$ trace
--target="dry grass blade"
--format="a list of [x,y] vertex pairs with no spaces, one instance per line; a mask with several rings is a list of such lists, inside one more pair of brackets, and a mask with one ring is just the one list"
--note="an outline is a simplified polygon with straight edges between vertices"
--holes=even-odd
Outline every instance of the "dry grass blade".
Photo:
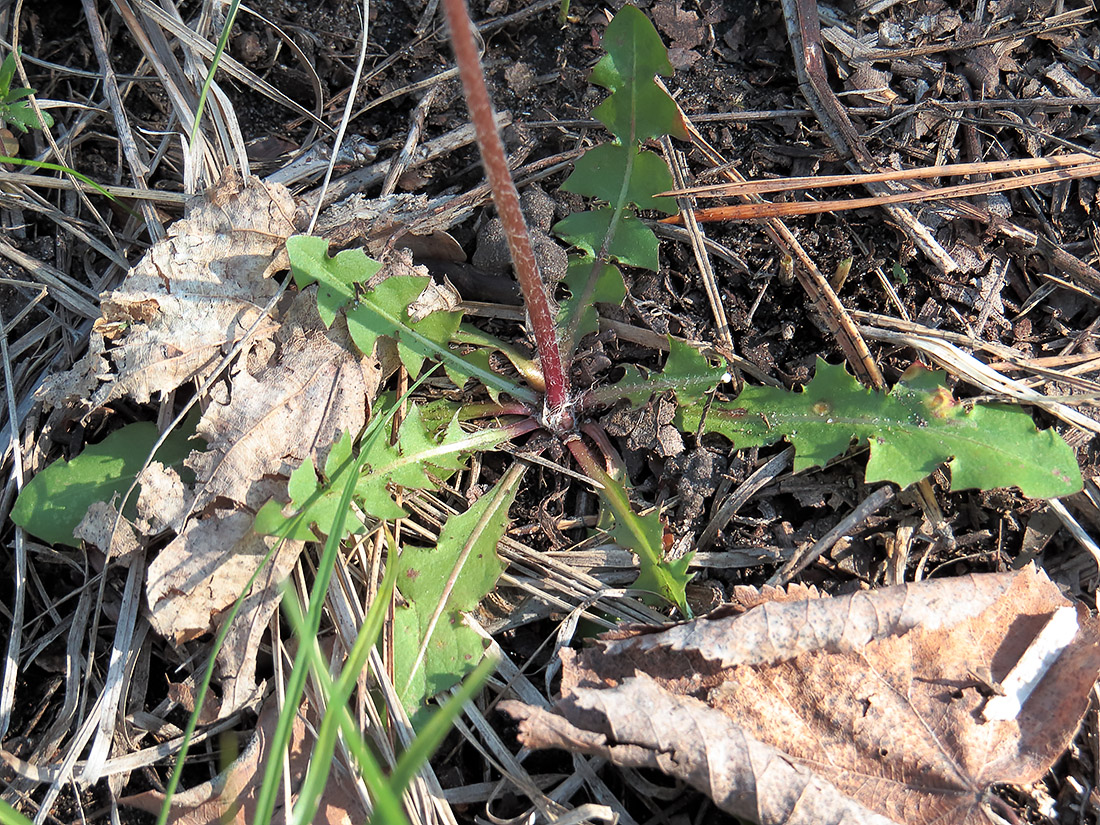
[[[795,271],[800,283],[815,307],[828,325],[856,374],[863,382],[874,388],[883,388],[885,384],[881,371],[832,287],[790,229],[778,217],[766,218],[766,230],[772,241],[797,264]],[[736,183],[744,180],[708,142],[685,114],[680,111],[693,143],[714,166],[723,169],[724,177]],[[748,207],[764,203],[758,195],[743,195],[749,202]]]

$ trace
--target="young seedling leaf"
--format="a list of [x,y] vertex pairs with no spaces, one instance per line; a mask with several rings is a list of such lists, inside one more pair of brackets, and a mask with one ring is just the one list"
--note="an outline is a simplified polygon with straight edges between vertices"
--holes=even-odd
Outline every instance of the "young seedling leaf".
[[[155,425],[150,422],[137,422],[119,429],[97,444],[88,446],[81,454],[70,460],[58,460],[39,473],[24,486],[11,512],[11,520],[36,537],[50,544],[77,545],[74,531],[86,514],[90,505],[96,502],[110,502],[114,496],[124,494],[132,484],[159,436]],[[196,421],[192,419],[187,424],[171,434],[155,455],[155,459],[168,467],[183,469],[183,463],[195,445],[188,440],[194,435]],[[132,495],[123,510],[125,517],[134,518],[137,495]]]
[[[1028,498],[1050,498],[1072,494],[1082,488],[1081,475],[1072,449],[1052,430],[1038,431],[1029,415],[1018,407],[1001,404],[972,404],[954,399],[944,383],[944,374],[914,366],[888,394],[863,387],[840,366],[832,366],[819,359],[815,377],[800,393],[765,387],[746,387],[735,401],[713,403],[702,422],[703,431],[724,434],[739,448],[770,444],[784,437],[795,447],[794,471],[820,466],[847,450],[853,439],[870,446],[866,482],[890,481],[905,487],[922,479],[946,462],[951,470],[951,489],[1018,487]],[[677,411],[678,426],[694,431],[700,424],[704,409],[686,405]]]
[[494,587],[505,566],[495,550],[508,525],[507,511],[515,497],[515,484],[508,489],[497,486],[462,514],[451,517],[443,527],[437,545],[429,548],[405,547],[399,558],[398,588],[409,604],[396,611],[394,621],[395,683],[410,714],[420,709],[425,699],[456,684],[479,663],[484,653],[484,642],[464,621],[462,614],[473,609]]

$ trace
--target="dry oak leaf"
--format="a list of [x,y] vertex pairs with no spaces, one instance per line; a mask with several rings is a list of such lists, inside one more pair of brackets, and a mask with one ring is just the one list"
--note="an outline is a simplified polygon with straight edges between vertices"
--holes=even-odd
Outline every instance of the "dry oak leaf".
[[1005,807],[990,790],[995,783],[1031,784],[1066,750],[1084,713],[1100,664],[1097,619],[1077,605],[1078,631],[1013,719],[987,722],[981,713],[989,696],[972,674],[988,667],[995,679],[1004,679],[1052,615],[1069,604],[1045,575],[1030,568],[1016,572],[927,581],[834,598],[794,598],[780,590],[760,595],[781,597],[732,616],[720,612],[664,630],[648,628],[618,630],[581,654],[563,650],[563,696],[552,713],[511,701],[501,707],[520,720],[520,740],[530,748],[557,747],[600,755],[622,766],[659,768],[708,794],[725,811],[763,823],[951,823],[957,825],[989,823],[982,806]]
[[[57,406],[68,400],[83,401],[95,409],[125,395],[145,404],[154,393],[171,391],[189,380],[206,378],[226,351],[260,318],[263,308],[280,286],[268,276],[285,265],[277,256],[293,231],[294,202],[287,190],[228,172],[216,186],[189,202],[184,218],[170,226],[167,237],[155,243],[117,289],[101,295],[101,318],[94,323],[90,356],[45,386],[39,397],[49,406]],[[270,334],[276,322],[266,319],[257,334]],[[98,383],[93,394],[86,391]]]
[[[253,736],[239,757],[221,774],[212,780],[178,793],[172,799],[168,821],[174,825],[244,825],[255,821],[257,797],[266,771],[271,768],[270,742],[275,732],[279,714],[276,698],[273,694],[265,701]],[[368,812],[355,790],[354,783],[347,771],[334,762],[333,771],[322,795],[314,822],[326,825],[357,825],[368,820]],[[304,704],[294,719],[289,754],[289,763],[292,803],[305,776],[315,741],[313,733],[318,724],[316,714]],[[165,796],[156,790],[119,799],[122,804],[152,813],[159,813]],[[280,793],[271,821],[272,825],[284,825],[291,819],[282,804],[283,797]]]

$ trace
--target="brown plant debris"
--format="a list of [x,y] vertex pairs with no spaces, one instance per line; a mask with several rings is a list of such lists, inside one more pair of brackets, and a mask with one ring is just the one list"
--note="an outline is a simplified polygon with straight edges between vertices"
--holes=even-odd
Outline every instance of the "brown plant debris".
[[520,740],[530,748],[558,748],[600,755],[622,766],[658,768],[709,794],[724,811],[763,823],[985,823],[983,808],[1005,806],[990,790],[997,783],[1029,784],[1040,778],[1067,747],[1084,713],[1100,664],[1097,618],[1078,606],[1079,629],[1013,719],[986,722],[982,712],[993,691],[973,674],[989,671],[997,681],[1008,676],[1053,614],[1069,603],[1046,577],[1031,567],[1017,572],[925,581],[830,599],[803,587],[789,590],[740,588],[734,599],[742,604],[669,629],[635,628],[609,633],[594,647],[580,653],[564,650],[563,694],[553,713],[510,701],[501,707],[520,721]]

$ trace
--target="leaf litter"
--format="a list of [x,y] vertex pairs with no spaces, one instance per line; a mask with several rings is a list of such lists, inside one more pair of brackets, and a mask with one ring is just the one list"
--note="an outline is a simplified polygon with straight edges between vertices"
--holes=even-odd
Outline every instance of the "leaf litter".
[[[270,745],[279,717],[278,699],[273,693],[263,704],[253,734],[235,760],[213,779],[176,794],[171,801],[170,821],[179,825],[246,825],[254,821],[258,793],[271,752]],[[367,820],[366,807],[354,792],[354,784],[348,776],[342,781],[330,782],[326,788],[314,822],[330,825],[349,825]],[[316,737],[317,713],[306,703],[295,716],[287,761],[292,786],[297,787],[305,777]],[[157,815],[161,809],[166,797],[159,791],[147,791],[119,799],[123,805]],[[286,825],[291,819],[279,803],[271,820],[272,825]]]
[[[277,542],[251,530],[255,512],[271,498],[287,500],[286,478],[307,459],[320,466],[340,435],[360,433],[383,375],[380,360],[356,350],[342,321],[327,326],[319,315],[316,286],[283,296],[265,317],[263,310],[280,288],[270,275],[286,267],[284,244],[292,232],[293,201],[284,188],[230,176],[189,207],[187,214],[104,301],[103,316],[92,333],[91,356],[52,380],[42,396],[47,406],[83,393],[91,376],[99,386],[83,402],[93,409],[125,396],[139,402],[213,376],[226,353],[252,330],[240,356],[212,386],[184,467],[195,479],[189,484],[175,471],[153,462],[140,477],[138,524],[151,534],[166,528],[176,535],[148,565],[146,591],[152,626],[178,645],[212,632]],[[255,665],[260,637],[279,602],[279,586],[293,569],[304,541],[287,540],[247,596],[217,658],[223,681],[222,714],[229,714],[256,696]],[[152,438],[132,442],[148,451]]]
[[738,588],[731,605],[701,619],[667,628],[635,627],[612,631],[581,653],[563,649],[562,697],[550,711],[508,700],[500,708],[520,720],[520,741],[529,748],[554,747],[601,756],[621,766],[657,768],[707,793],[723,811],[767,825],[775,823],[988,823],[982,806],[1003,805],[988,792],[997,783],[1027,785],[1039,779],[1065,751],[1083,717],[1100,663],[1100,623],[1082,606],[1076,606],[1080,628],[1013,718],[989,721],[981,713],[990,696],[972,672],[985,666],[997,679],[1009,673],[1054,612],[1071,604],[1045,575],[1031,567],[1015,572],[925,581],[829,598],[810,588]]

